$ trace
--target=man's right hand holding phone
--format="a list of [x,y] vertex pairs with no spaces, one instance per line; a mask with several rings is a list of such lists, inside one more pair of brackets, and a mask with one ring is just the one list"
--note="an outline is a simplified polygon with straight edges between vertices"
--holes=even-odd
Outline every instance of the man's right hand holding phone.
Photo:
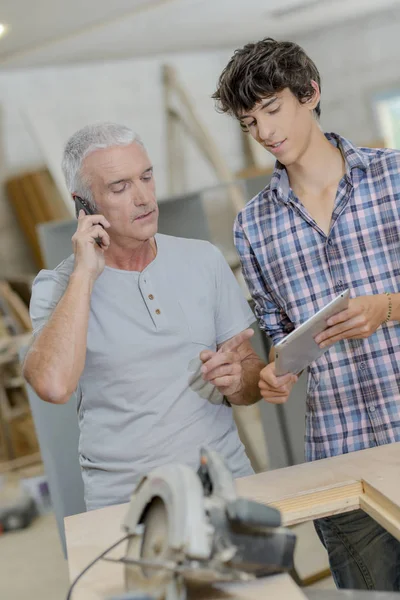
[[[104,253],[110,245],[110,237],[106,230],[111,225],[104,216],[99,214],[87,215],[81,209],[79,212],[77,229],[72,238],[73,248],[75,256],[75,267],[74,272],[84,273],[90,276],[94,282],[103,270],[105,265],[105,258]],[[96,238],[101,239],[101,246],[96,242]]]
[[290,394],[294,384],[298,381],[298,376],[290,373],[282,376],[277,376],[275,372],[275,366],[274,362],[270,362],[260,373],[259,386],[262,398],[268,402],[275,404],[281,404],[286,402]]

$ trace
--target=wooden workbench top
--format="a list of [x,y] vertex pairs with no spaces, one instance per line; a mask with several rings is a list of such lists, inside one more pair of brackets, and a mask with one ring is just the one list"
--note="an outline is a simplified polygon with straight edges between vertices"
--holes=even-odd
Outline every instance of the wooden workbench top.
[[[267,472],[236,480],[238,495],[266,504],[273,504],[281,509],[284,523],[289,525],[336,513],[362,508],[396,536],[400,539],[400,442],[336,457]],[[126,513],[128,504],[109,507],[69,517],[65,521],[69,569],[71,582],[90,561],[123,535],[121,524]],[[100,600],[123,591],[123,566],[102,561],[87,573],[77,585],[73,600]],[[261,581],[266,591],[269,586],[278,586],[285,600],[305,597],[286,575]],[[240,599],[255,598],[255,587],[247,585],[239,590],[232,588],[227,597]],[[112,552],[110,556],[122,556],[125,550],[123,546]]]

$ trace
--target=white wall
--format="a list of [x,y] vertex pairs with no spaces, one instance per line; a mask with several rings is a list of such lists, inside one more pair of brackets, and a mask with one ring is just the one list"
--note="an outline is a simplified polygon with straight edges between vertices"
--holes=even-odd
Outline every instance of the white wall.
[[389,88],[400,88],[400,72],[399,68],[400,48],[400,7],[395,10],[385,11],[350,23],[321,31],[297,40],[311,56],[321,72],[322,78],[322,124],[326,130],[338,132],[359,144],[367,143],[382,138],[374,118],[371,101],[373,95]]
[[[231,54],[231,49],[220,52],[170,56],[145,60],[14,71],[0,72],[0,103],[3,115],[4,164],[0,170],[5,175],[36,167],[44,163],[40,151],[28,132],[19,110],[26,103],[34,110],[40,110],[53,124],[59,140],[63,141],[75,130],[86,123],[97,120],[114,120],[130,125],[142,135],[155,165],[159,195],[164,197],[167,192],[164,113],[161,80],[161,64],[167,62],[177,67],[180,78],[196,103],[197,111],[214,134],[216,142],[232,169],[236,170],[242,167],[240,136],[236,126],[229,118],[216,113],[210,96],[214,90],[218,76]],[[322,125],[327,130],[335,130],[361,144],[380,138],[371,110],[371,97],[374,92],[400,84],[398,61],[400,54],[400,9],[331,29],[296,40],[311,54],[323,76]],[[31,269],[26,250],[12,214],[7,208],[5,199],[0,197],[0,273],[6,268],[22,271]],[[186,155],[190,187],[194,189],[215,183],[215,176],[191,145]]]
[[[210,96],[214,90],[217,77],[229,56],[229,52],[166,57],[162,59],[152,59],[58,68],[47,68],[0,73],[0,101],[5,110],[6,159],[9,172],[15,172],[21,169],[34,167],[41,162],[40,151],[30,135],[20,114],[20,108],[27,104],[31,112],[37,111],[51,121],[62,144],[77,128],[90,122],[101,120],[112,120],[130,125],[140,133],[149,150],[156,167],[159,192],[162,196],[166,194],[165,127],[161,78],[161,67],[164,62],[171,62],[178,68],[178,73],[196,104],[197,111],[214,131],[220,148],[234,169],[242,166],[237,151],[238,134],[234,130],[230,121],[215,113]],[[191,187],[200,187],[213,179],[203,165],[196,165],[192,172]]]
[[[26,105],[28,110],[51,123],[54,130],[54,135],[60,142],[60,147],[70,134],[87,123],[102,120],[113,120],[131,126],[142,136],[155,166],[158,194],[161,198],[167,194],[165,123],[161,69],[163,63],[172,61],[196,105],[198,114],[204,119],[215,134],[215,138],[221,150],[233,169],[242,168],[242,162],[239,150],[239,133],[228,118],[217,115],[210,97],[215,88],[217,77],[231,54],[226,51],[134,61],[123,61],[103,64],[13,71],[0,73],[0,105],[3,110],[4,176],[35,168],[45,163],[40,150],[20,112]],[[0,200],[0,273],[4,271],[6,259],[9,269],[27,270],[33,267],[27,259],[26,247],[18,232],[13,215],[5,205],[4,195]],[[212,171],[190,143],[186,154],[190,189],[196,189],[213,184],[216,180]]]

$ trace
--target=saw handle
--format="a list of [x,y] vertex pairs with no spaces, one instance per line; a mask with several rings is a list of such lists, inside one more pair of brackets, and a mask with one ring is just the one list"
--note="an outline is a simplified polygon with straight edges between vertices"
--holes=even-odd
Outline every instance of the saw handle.
[[239,498],[226,504],[226,509],[227,515],[230,521],[239,525],[259,527],[268,527],[275,528],[281,526],[281,515],[280,511],[272,507],[268,506],[242,498]]

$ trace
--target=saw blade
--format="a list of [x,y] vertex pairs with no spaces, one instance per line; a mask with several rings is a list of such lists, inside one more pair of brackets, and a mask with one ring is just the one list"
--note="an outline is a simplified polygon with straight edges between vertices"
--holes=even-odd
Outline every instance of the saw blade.
[[[140,555],[142,559],[159,561],[162,560],[170,560],[172,552],[169,547],[168,530],[168,517],[165,503],[160,499],[156,497],[152,502],[146,513],[144,524],[144,531]],[[150,577],[154,576],[154,569],[144,567],[143,572],[145,576]]]
[[126,564],[125,571],[126,586],[128,590],[142,591],[148,593],[157,600],[172,598],[177,600],[185,598],[182,579],[173,570],[160,568],[159,566],[150,566],[151,561],[160,562],[177,563],[178,554],[169,545],[169,530],[167,509],[163,501],[159,498],[154,498],[146,511],[143,521],[144,530],[142,536],[133,536],[128,543],[126,559],[137,559],[147,561],[145,565]]

